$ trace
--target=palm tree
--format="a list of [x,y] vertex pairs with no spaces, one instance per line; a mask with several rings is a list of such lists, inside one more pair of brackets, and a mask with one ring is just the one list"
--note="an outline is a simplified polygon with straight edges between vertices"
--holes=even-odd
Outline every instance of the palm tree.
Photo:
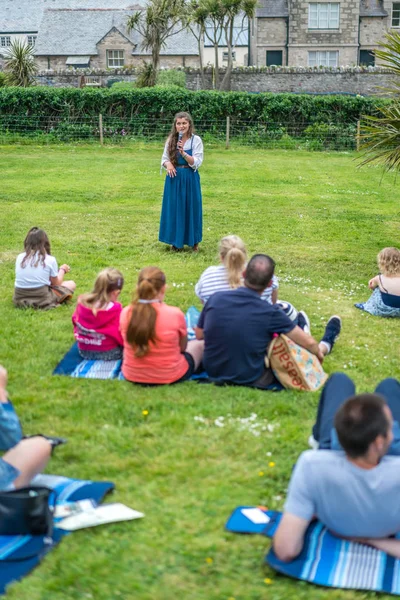
[[[400,80],[394,78],[390,87],[381,89],[388,95],[392,97],[392,102],[378,108],[378,114],[374,116],[364,116],[361,125],[361,148],[365,151],[361,166],[371,163],[383,166],[385,171],[400,171]],[[400,76],[400,32],[390,32],[385,35],[385,39],[380,45],[380,49],[375,51],[375,56],[380,59],[382,66],[388,68],[395,77]]]
[[37,68],[34,62],[34,51],[33,47],[24,43],[17,39],[13,41],[11,45],[4,54],[4,61],[5,63],[4,70],[6,74],[6,84],[10,86],[24,87],[28,87],[34,84],[34,76],[37,72]]
[[141,85],[146,84],[149,86],[155,86],[157,75],[159,68],[161,48],[165,47],[167,38],[181,31],[184,27],[183,21],[186,10],[184,0],[149,0],[145,8],[137,11],[127,21],[128,31],[135,30],[142,36],[142,41],[141,46],[143,50],[151,52],[151,64],[146,63],[141,71]]

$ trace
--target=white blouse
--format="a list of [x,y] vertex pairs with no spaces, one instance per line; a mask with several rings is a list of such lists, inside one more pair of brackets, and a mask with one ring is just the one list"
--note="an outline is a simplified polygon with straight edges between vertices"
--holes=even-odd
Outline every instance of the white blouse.
[[[201,165],[203,161],[203,145],[202,141],[200,137],[194,134],[193,138],[189,138],[184,145],[184,149],[186,152],[192,148],[192,155],[194,159],[193,165],[189,165],[192,169],[197,170]],[[165,162],[170,160],[168,152],[168,139],[165,145],[164,150],[161,161],[161,165],[163,168]]]

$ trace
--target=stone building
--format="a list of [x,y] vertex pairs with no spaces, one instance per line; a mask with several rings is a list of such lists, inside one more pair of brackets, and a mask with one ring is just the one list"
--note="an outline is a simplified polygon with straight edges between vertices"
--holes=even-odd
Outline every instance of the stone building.
[[[141,36],[134,31],[128,32],[126,24],[129,16],[144,6],[144,0],[139,0],[134,4],[128,0],[85,0],[0,0],[0,53],[3,46],[4,52],[14,39],[21,39],[35,47],[36,62],[40,70],[63,70],[69,67],[101,69],[114,69],[139,65],[143,59],[149,59],[149,53],[144,52],[141,46]],[[161,67],[191,66],[196,67],[199,63],[197,39],[189,32],[182,31],[168,38],[166,46],[161,51]]]
[[260,0],[251,28],[250,51],[250,64],[258,66],[286,65],[291,66],[320,66],[335,67],[347,65],[375,65],[375,59],[373,53],[387,30],[400,27],[400,3],[387,0],[322,0],[316,1],[294,0]]

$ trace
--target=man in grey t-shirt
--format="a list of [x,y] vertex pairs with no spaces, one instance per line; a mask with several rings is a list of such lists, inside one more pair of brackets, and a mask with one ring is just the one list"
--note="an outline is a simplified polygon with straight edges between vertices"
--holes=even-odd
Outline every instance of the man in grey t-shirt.
[[345,452],[326,450],[302,452],[291,479],[283,516],[273,540],[274,551],[280,560],[291,561],[302,551],[306,529],[313,518],[317,518],[330,530],[337,535],[367,544],[400,558],[400,540],[388,537],[400,532],[400,456],[385,456],[393,439],[392,427],[393,423],[392,414],[383,397],[377,394],[360,394],[350,398],[341,406],[336,414],[334,423],[339,441]]

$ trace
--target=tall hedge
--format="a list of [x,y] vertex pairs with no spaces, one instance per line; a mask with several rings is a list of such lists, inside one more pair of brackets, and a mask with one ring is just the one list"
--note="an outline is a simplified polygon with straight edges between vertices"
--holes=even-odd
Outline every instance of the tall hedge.
[[372,114],[388,100],[371,97],[349,96],[315,96],[309,95],[235,92],[226,93],[217,91],[191,91],[179,88],[155,88],[124,90],[59,88],[37,87],[23,89],[22,88],[0,88],[0,116],[27,117],[39,116],[43,119],[56,117],[78,119],[101,114],[128,120],[132,119],[146,121],[156,119],[170,120],[177,111],[184,110],[190,111],[195,120],[205,123],[222,119],[229,115],[233,118],[254,121],[267,121],[297,126],[307,123],[325,122],[347,124],[354,122],[363,114]]

